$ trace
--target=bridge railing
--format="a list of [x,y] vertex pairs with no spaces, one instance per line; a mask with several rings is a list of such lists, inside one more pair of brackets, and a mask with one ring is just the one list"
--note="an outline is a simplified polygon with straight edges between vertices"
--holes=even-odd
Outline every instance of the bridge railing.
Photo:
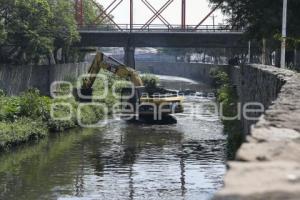
[[172,25],[150,24],[152,25],[136,24],[131,25],[129,24],[122,24],[114,25],[110,24],[106,24],[104,25],[84,25],[78,26],[78,30],[81,31],[101,31],[106,32],[104,31],[111,32],[241,32],[245,31],[242,28],[230,26],[231,25],[199,25],[201,26],[193,25],[188,25],[184,27],[180,25]]

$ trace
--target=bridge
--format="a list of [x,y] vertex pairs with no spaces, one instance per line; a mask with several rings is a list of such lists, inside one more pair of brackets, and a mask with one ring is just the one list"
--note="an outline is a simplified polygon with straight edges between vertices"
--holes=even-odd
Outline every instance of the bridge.
[[[165,0],[161,8],[157,9],[152,5],[150,0],[129,0],[129,11],[129,24],[121,24],[116,22],[111,16],[113,12],[122,4],[124,0],[113,0],[105,9],[100,5],[101,1],[91,0],[76,0],[76,18],[78,25],[78,30],[82,40],[75,46],[84,47],[123,47],[125,50],[125,63],[130,66],[134,66],[134,56],[135,48],[140,47],[158,47],[181,48],[247,48],[248,44],[242,38],[244,32],[242,28],[233,26],[226,24],[220,24],[204,25],[208,18],[219,8],[221,4],[215,6],[197,25],[187,25],[186,18],[187,11],[186,4],[192,1],[184,0]],[[138,1],[142,2],[154,15],[146,22],[142,24],[134,24],[134,3]],[[176,14],[181,13],[181,23],[177,24],[170,24],[162,14],[172,3],[181,1],[181,7]],[[83,7],[85,1],[90,1],[99,8],[99,15],[93,24],[84,24],[84,11]],[[154,20],[160,20],[162,24],[154,24]],[[108,23],[104,24],[105,19]]]
[[163,47],[186,48],[209,47],[219,47],[223,48],[234,47],[243,48],[246,44],[241,42],[243,31],[238,29],[222,25],[215,26],[211,25],[200,26],[195,29],[194,26],[188,26],[186,29],[165,27],[161,25],[150,25],[145,28],[147,29],[142,29],[143,24],[133,25],[134,28],[130,29],[128,24],[126,25],[120,25],[121,30],[111,26],[112,25],[97,25],[79,26],[79,31],[81,38],[80,46],[92,46],[94,45],[104,47],[124,47],[128,46],[139,47]]

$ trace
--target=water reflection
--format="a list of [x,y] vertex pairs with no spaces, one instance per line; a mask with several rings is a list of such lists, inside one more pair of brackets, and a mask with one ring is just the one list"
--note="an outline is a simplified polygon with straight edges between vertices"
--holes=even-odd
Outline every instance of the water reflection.
[[[123,199],[161,199],[173,200],[182,199],[193,200],[210,199],[215,192],[222,186],[225,170],[226,148],[226,139],[223,133],[222,125],[216,115],[212,120],[204,116],[199,120],[188,118],[190,111],[186,110],[186,114],[177,116],[178,124],[169,126],[130,124],[117,120],[112,120],[105,128],[97,130],[80,129],[52,137],[35,144],[29,145],[4,155],[0,156],[0,199],[18,200],[53,199],[72,199],[95,200],[102,199],[106,200]],[[202,102],[189,100],[188,104],[198,104]]]

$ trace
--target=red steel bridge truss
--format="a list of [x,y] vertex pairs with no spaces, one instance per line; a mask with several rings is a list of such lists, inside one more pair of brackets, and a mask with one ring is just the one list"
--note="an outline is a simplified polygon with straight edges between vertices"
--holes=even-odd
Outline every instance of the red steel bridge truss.
[[[156,30],[181,31],[194,31],[201,30],[205,29],[232,30],[233,28],[227,25],[221,26],[214,26],[216,25],[206,26],[208,25],[203,26],[203,24],[221,5],[221,3],[212,8],[210,12],[196,25],[186,25],[186,15],[187,13],[186,4],[188,0],[162,0],[163,4],[159,9],[155,8],[150,2],[154,0],[75,0],[75,15],[79,28],[92,28],[105,29],[105,25],[107,29],[112,29],[115,31],[145,31]],[[173,25],[169,23],[163,15],[164,11],[171,5],[176,1],[181,1],[181,25]],[[143,24],[134,24],[134,5],[137,1],[141,1],[152,13],[152,17]],[[113,12],[120,6],[122,6],[123,1],[129,1],[129,19],[130,19],[128,24],[120,24],[116,23],[112,17]],[[91,1],[99,10],[99,15],[95,19],[93,24],[84,24],[84,5],[86,1]],[[100,5],[102,1],[112,1],[105,9]],[[152,24],[157,18],[163,23],[159,25]],[[109,21],[111,25],[103,24],[104,20]]]

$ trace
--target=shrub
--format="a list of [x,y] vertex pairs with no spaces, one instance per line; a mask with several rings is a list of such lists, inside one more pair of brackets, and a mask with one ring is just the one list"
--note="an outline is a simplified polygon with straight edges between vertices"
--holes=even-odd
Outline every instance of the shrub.
[[29,117],[33,119],[41,119],[45,121],[45,120],[49,119],[49,114],[50,110],[51,99],[47,97],[40,96],[39,90],[35,89],[31,89],[21,95],[20,98],[20,111],[19,115],[22,116]]
[[29,140],[36,139],[46,136],[48,132],[46,127],[42,121],[32,121],[32,119],[28,118],[21,118],[13,122],[0,122],[0,148],[2,149],[7,147],[10,145],[21,143],[25,142]]
[[[31,89],[16,97],[11,97],[5,96],[4,92],[0,91],[0,149],[12,145],[25,142],[31,139],[36,139],[44,136],[48,134],[48,131],[53,131],[57,132],[76,127],[78,125],[77,116],[77,111],[79,103],[75,101],[75,98],[63,99],[50,99],[49,97],[41,96],[39,91],[36,89]],[[96,123],[101,119],[103,119],[105,114],[103,108],[95,106],[85,106],[82,110],[81,120],[83,124],[92,124]],[[70,104],[73,109],[71,120],[56,120],[51,117],[50,109],[53,103],[63,103]],[[54,108],[54,116],[64,118],[69,116],[69,107],[60,107]],[[110,90],[108,95],[105,99],[96,101],[101,102],[111,108],[116,103],[117,99],[112,95],[112,91]],[[94,91],[99,94],[103,93],[103,84],[101,80],[97,80],[94,86]],[[110,88],[119,79],[113,75],[109,75],[108,78]],[[116,88],[117,92],[121,91],[121,88],[129,83],[125,81],[121,81]],[[64,85],[58,89],[59,94],[63,94],[67,91],[67,87]]]
[[12,122],[16,120],[20,115],[21,110],[20,103],[20,98],[16,97],[1,97],[0,102],[0,121],[8,121]]
[[158,91],[159,82],[159,78],[154,75],[148,74],[142,76],[142,80],[144,84],[146,91],[151,95],[156,92]]
[[159,83],[159,78],[157,76],[150,74],[146,74],[142,76],[141,77],[143,82],[146,88],[147,87],[158,87]]
[[[236,116],[237,114],[237,110],[238,96],[236,90],[230,83],[229,76],[225,71],[219,70],[212,70],[211,73],[210,73],[214,81],[215,85],[218,89],[217,93],[218,101],[222,103],[223,107],[223,114],[226,116]],[[237,120],[222,120],[224,125],[224,132],[228,135],[227,142],[228,140],[227,147],[227,155],[230,160],[234,159],[237,151],[244,140],[244,135],[243,137],[241,123],[240,121],[236,119]]]
[[85,105],[87,106],[83,106],[80,111],[81,111],[80,119],[79,119],[83,125],[91,125],[96,124],[102,119],[103,119],[105,114],[103,108],[98,106]]
[[225,71],[217,69],[212,69],[210,72],[210,76],[212,77],[213,81],[213,86],[217,88],[218,88],[225,84],[229,84],[230,82],[229,76],[228,75]]
[[0,97],[2,97],[6,96],[6,93],[4,92],[5,91],[0,89]]
[[60,132],[71,128],[75,128],[77,124],[76,123],[76,110],[78,105],[78,101],[77,103],[74,98],[70,98],[68,99],[53,99],[51,100],[51,104],[57,104],[57,105],[53,107],[53,114],[55,118],[65,118],[70,116],[70,112],[69,107],[65,106],[59,106],[61,103],[70,104],[72,109],[71,114],[71,120],[59,120],[53,119],[49,113],[49,117],[46,122],[50,131],[56,132]]

